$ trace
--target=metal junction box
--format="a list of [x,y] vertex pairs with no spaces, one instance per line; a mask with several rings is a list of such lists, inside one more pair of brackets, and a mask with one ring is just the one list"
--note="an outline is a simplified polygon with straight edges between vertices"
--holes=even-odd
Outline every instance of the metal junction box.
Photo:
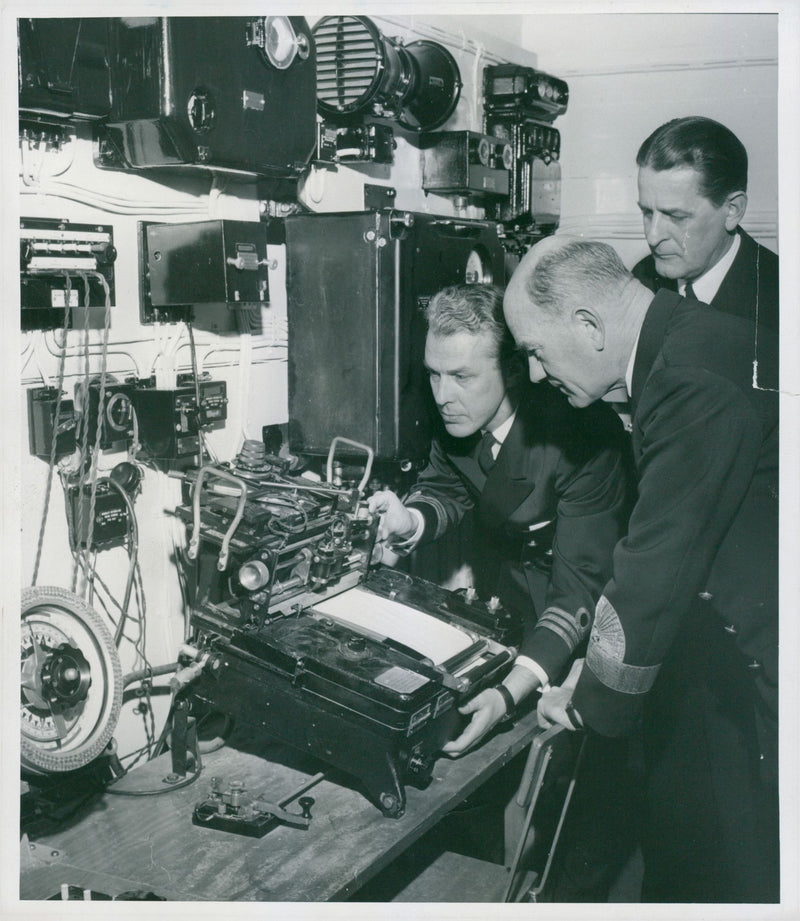
[[422,310],[431,296],[446,285],[473,282],[504,283],[505,255],[494,223],[389,211],[296,215],[285,218],[289,328],[289,443],[294,451],[324,455],[333,439],[339,435],[370,446],[380,460],[421,461],[427,458],[435,409],[423,363],[426,328]]
[[171,316],[170,309],[184,306],[211,305],[246,306],[266,303],[269,298],[266,225],[258,222],[212,220],[177,224],[146,223],[141,226],[140,241],[143,281],[142,320],[146,322]]

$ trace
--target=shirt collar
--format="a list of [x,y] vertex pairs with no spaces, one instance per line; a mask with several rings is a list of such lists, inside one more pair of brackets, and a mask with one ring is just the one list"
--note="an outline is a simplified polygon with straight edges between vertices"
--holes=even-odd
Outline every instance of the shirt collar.
[[[723,280],[734,260],[740,245],[740,235],[736,232],[732,245],[721,259],[705,273],[696,279],[692,280],[692,285],[696,299],[704,303],[710,303],[716,295]],[[682,280],[679,285],[679,293],[685,297],[686,280]]]
[[633,346],[627,367],[625,377],[626,389],[630,399],[632,395],[632,385],[635,362],[641,331],[641,326]]
[[516,416],[516,408],[508,418],[499,426],[490,433],[499,444],[503,444],[510,431]]

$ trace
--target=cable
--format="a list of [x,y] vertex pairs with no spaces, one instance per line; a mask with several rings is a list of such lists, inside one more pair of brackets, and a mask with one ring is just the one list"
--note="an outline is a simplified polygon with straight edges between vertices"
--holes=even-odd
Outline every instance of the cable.
[[[103,287],[105,294],[105,318],[98,402],[97,423],[90,470],[90,490],[89,517],[86,543],[87,551],[91,548],[95,521],[97,486],[97,466],[102,438],[107,365],[106,359],[111,316],[110,289],[104,276],[98,272],[81,273],[85,283],[85,305],[87,312],[90,305],[90,297],[89,274],[99,280]],[[88,579],[84,587],[84,597],[89,587]]]
[[[59,362],[57,385],[56,405],[55,409],[46,486],[45,491],[44,505],[38,540],[31,585],[35,586],[37,581],[49,508],[52,486],[53,474],[55,467],[55,458],[57,447],[57,438],[59,423],[65,363],[65,354],[62,350]],[[65,334],[69,323],[69,310],[65,309]],[[70,280],[67,274],[67,303],[69,303],[69,296]]]
[[133,504],[125,489],[110,477],[104,479],[110,486],[114,488],[124,501],[127,511],[128,530],[130,539],[129,556],[129,568],[123,600],[120,619],[117,625],[114,637],[115,645],[118,646],[123,632],[131,594],[138,557],[138,524]]

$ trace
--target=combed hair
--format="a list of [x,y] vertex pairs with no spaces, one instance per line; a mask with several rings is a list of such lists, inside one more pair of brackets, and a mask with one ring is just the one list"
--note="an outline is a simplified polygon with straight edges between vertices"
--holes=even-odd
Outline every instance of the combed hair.
[[605,302],[612,290],[620,290],[630,280],[631,276],[614,248],[607,244],[595,241],[578,240],[569,242],[540,257],[526,282],[527,294],[540,310],[554,317],[566,315],[577,304],[590,305]]
[[446,336],[464,332],[474,334],[489,333],[496,347],[496,354],[509,384],[516,380],[518,369],[524,377],[524,358],[518,350],[505,320],[503,310],[503,288],[489,284],[462,284],[447,287],[436,293],[430,300],[425,308],[424,313],[429,332],[438,336]]
[[692,167],[700,176],[700,193],[717,207],[721,206],[730,193],[747,190],[748,164],[747,152],[739,139],[725,126],[711,119],[700,116],[690,116],[671,120],[654,131],[643,143],[638,152],[636,162],[639,167],[645,166],[659,172],[677,167]]

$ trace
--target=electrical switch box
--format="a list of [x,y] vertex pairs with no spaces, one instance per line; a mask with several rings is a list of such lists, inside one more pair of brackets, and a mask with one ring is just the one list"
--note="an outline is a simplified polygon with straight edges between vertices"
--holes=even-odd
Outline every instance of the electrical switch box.
[[202,321],[200,308],[222,308],[223,317],[217,320],[217,331],[226,331],[225,311],[264,305],[269,302],[269,291],[266,223],[229,220],[210,220],[178,224],[140,223],[139,230],[141,285],[141,319],[143,323],[196,319],[201,328],[213,327],[206,310]]

